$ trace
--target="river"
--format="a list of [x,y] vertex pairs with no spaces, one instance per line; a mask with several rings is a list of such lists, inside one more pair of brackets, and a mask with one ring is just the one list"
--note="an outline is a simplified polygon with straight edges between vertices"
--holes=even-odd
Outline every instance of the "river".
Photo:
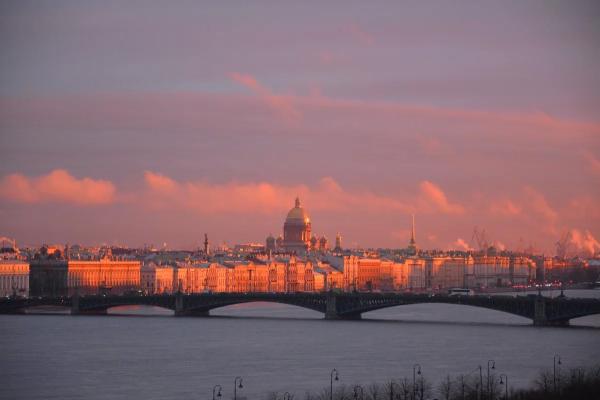
[[[0,399],[211,399],[213,385],[222,384],[224,400],[232,397],[234,376],[243,376],[243,386],[237,396],[259,399],[274,391],[281,393],[288,391],[300,400],[306,391],[318,391],[329,386],[329,375],[332,368],[339,370],[340,381],[336,385],[367,384],[405,377],[412,380],[412,364],[419,363],[426,378],[436,383],[446,376],[472,372],[481,364],[486,375],[487,360],[495,360],[497,373],[507,373],[511,387],[527,387],[541,368],[552,368],[554,354],[561,355],[563,370],[571,367],[592,365],[600,362],[600,314],[574,320],[570,328],[534,328],[527,319],[499,312],[458,305],[428,304],[395,307],[367,313],[362,321],[324,321],[320,313],[282,304],[252,303],[212,310],[210,318],[174,318],[170,311],[148,307],[128,307],[109,310],[112,316],[28,315],[0,315]],[[565,291],[570,297],[600,297],[598,289]]]

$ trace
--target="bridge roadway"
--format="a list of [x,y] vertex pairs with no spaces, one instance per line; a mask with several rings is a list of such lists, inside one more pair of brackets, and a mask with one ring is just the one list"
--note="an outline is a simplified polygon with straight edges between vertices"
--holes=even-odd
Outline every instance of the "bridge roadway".
[[536,326],[568,326],[570,319],[600,313],[600,299],[566,298],[567,297],[549,298],[537,295],[521,296],[455,296],[395,293],[232,293],[149,295],[112,295],[78,296],[59,298],[0,299],[0,314],[14,314],[25,313],[28,308],[43,306],[56,306],[69,307],[73,315],[93,315],[106,314],[109,308],[130,305],[149,305],[174,310],[176,316],[208,316],[210,310],[230,305],[257,301],[282,303],[306,308],[323,313],[326,319],[360,319],[363,313],[384,308],[403,305],[426,303],[441,303],[480,307],[509,313],[531,319]]

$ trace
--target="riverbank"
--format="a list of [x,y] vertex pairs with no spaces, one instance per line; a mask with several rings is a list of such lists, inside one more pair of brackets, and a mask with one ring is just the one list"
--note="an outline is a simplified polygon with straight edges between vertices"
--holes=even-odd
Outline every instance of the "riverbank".
[[[510,384],[510,372],[504,373],[495,369],[492,363],[489,371],[487,365],[475,369],[467,373],[456,376],[447,375],[445,379],[434,384],[425,377],[417,363],[413,368],[413,375],[384,383],[373,383],[366,385],[355,384],[351,385],[339,384],[337,369],[331,371],[331,388],[324,388],[319,393],[307,392],[302,398],[306,400],[384,400],[388,399],[403,400],[557,400],[596,400],[600,398],[600,364],[590,367],[572,368],[568,370],[561,369],[561,364],[557,363],[558,369],[540,371],[529,388],[514,389]],[[295,397],[288,393],[269,393],[265,400],[291,400]],[[333,395],[330,394],[333,387]]]

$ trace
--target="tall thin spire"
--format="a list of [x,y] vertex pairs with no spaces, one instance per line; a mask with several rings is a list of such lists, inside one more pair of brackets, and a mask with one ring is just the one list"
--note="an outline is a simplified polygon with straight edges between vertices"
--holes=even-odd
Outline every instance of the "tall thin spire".
[[209,242],[207,234],[205,232],[204,237],[205,235],[204,246],[204,252],[207,257],[209,254],[210,249],[209,246]]
[[415,217],[413,213],[412,216],[412,222],[411,235],[410,244],[413,245],[416,243],[415,234]]
[[416,243],[415,225],[415,221],[414,214],[412,215],[411,236],[410,241],[408,247],[409,254],[416,255],[418,251]]

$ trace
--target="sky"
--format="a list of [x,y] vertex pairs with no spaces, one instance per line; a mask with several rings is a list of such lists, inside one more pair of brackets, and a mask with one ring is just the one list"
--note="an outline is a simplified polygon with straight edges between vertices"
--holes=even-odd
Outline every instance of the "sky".
[[572,252],[592,253],[600,250],[600,8],[592,1],[325,2],[157,2],[59,1],[4,1],[0,9],[0,233],[24,244],[60,243],[141,245],[150,244],[189,248],[199,246],[206,232],[213,243],[263,242],[267,234],[280,235],[286,214],[298,194],[311,217],[313,232],[331,239],[340,231],[345,247],[405,247],[409,238],[411,214],[415,214],[418,245],[423,248],[462,249],[473,246],[472,231],[485,229],[489,241],[501,248],[520,249],[531,246],[550,255],[557,241],[569,232]]

